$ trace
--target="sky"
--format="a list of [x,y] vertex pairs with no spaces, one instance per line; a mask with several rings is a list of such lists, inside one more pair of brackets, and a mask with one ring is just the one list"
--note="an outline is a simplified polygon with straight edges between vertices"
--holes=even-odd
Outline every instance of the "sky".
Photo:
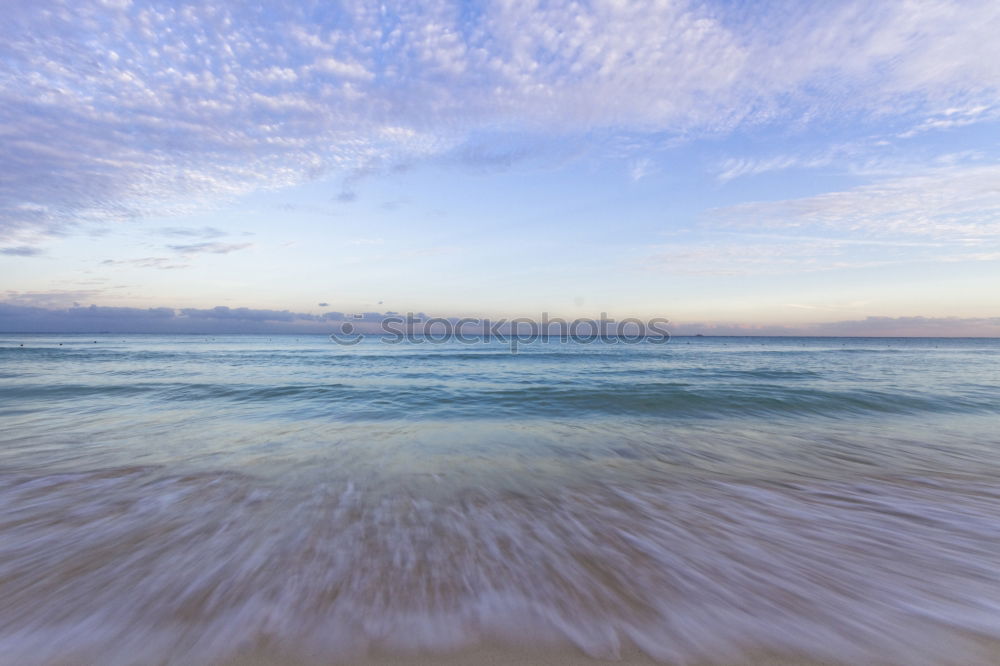
[[994,0],[747,2],[513,0],[492,2],[155,2],[139,0],[5,0],[0,28],[0,331],[319,330],[345,313],[412,312],[448,316],[665,317],[679,332],[887,335],[1000,335],[1000,39],[1000,4]]

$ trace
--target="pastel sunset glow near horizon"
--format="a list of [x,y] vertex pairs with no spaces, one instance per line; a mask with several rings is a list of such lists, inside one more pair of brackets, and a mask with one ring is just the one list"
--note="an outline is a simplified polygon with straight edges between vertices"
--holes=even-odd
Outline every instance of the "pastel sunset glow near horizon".
[[443,317],[668,317],[677,333],[950,336],[1000,336],[1000,15],[997,1],[851,2],[446,2],[186,2],[10,0],[0,32],[0,332],[322,332],[341,313],[421,312]]

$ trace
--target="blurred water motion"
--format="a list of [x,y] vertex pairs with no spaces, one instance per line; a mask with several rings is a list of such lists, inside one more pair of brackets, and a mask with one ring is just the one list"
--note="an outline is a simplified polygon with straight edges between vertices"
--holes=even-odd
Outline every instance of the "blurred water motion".
[[1000,342],[971,340],[701,339],[665,345],[537,345],[514,357],[488,345],[388,346],[372,341],[347,349],[320,338],[204,338],[139,336],[89,341],[61,335],[0,340],[0,655],[1,663],[207,663],[257,649],[336,660],[377,650],[442,651],[489,641],[569,645],[590,656],[612,658],[631,645],[662,661],[735,661],[742,650],[763,649],[853,663],[976,663],[976,638],[1000,638],[1000,400]]

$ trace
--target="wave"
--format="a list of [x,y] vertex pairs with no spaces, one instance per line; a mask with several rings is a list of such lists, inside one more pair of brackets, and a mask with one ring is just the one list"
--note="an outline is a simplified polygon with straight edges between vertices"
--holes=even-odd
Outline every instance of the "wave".
[[[455,386],[435,375],[415,374],[426,381],[341,382],[274,385],[225,383],[146,382],[87,384],[20,383],[15,386],[0,386],[0,397],[11,406],[20,401],[74,401],[82,398],[145,399],[160,405],[213,401],[220,405],[259,405],[270,415],[290,411],[299,416],[326,416],[351,419],[394,419],[405,413],[408,418],[474,418],[483,414],[528,417],[607,415],[628,415],[680,418],[710,418],[735,416],[842,417],[870,414],[967,413],[994,413],[1000,410],[992,385],[971,384],[949,393],[851,388],[836,390],[794,384],[678,382],[596,382],[590,386],[577,382],[553,382],[544,386],[527,380],[521,385],[479,383],[467,380]],[[780,373],[770,377],[766,373],[755,375],[760,379],[780,379]]]

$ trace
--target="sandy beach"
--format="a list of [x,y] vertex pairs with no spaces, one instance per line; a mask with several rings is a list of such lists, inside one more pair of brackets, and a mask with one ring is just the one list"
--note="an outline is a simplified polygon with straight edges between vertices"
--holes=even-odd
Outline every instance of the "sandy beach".
[[[759,650],[735,654],[724,660],[699,660],[679,662],[663,662],[655,660],[635,649],[622,650],[621,659],[601,659],[589,657],[576,650],[566,648],[534,649],[521,649],[494,645],[466,649],[448,653],[411,655],[372,654],[362,658],[333,662],[321,659],[311,659],[307,656],[294,659],[261,653],[242,655],[219,666],[319,666],[333,663],[344,666],[597,666],[603,664],[622,666],[649,666],[682,663],[686,666],[836,666],[865,664],[878,665],[900,663],[891,659],[863,661],[844,659],[819,660],[802,655],[783,654]],[[929,659],[919,662],[930,666],[991,666],[1000,664],[1000,643],[990,640],[970,637],[952,659]]]
[[[625,651],[619,660],[595,659],[570,649],[526,650],[498,647],[483,647],[436,655],[372,655],[364,658],[335,662],[344,666],[577,666],[597,666],[601,664],[614,664],[620,666],[650,666],[662,664],[637,651]],[[692,666],[830,666],[836,662],[824,662],[798,657],[759,653],[736,657],[726,662],[690,662]],[[220,666],[315,666],[331,663],[325,660],[312,660],[307,657],[294,660],[261,654],[242,656],[226,662]]]

